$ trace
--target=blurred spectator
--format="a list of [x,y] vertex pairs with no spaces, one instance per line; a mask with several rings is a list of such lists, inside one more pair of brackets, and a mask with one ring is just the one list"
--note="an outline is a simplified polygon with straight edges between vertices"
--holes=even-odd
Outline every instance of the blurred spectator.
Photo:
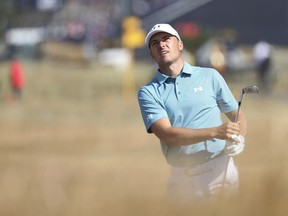
[[10,81],[13,94],[13,99],[15,98],[17,99],[21,99],[22,95],[22,90],[24,86],[24,72],[22,64],[19,60],[15,59],[14,58],[11,62],[10,67]]
[[226,52],[225,47],[222,42],[222,41],[217,38],[212,38],[206,42],[197,50],[196,55],[196,63],[198,66],[207,67],[211,67],[217,70],[224,78],[226,74],[226,68],[227,64],[226,57]]
[[258,76],[259,87],[263,90],[267,92],[267,91],[271,90],[271,75],[272,55],[272,47],[268,42],[264,41],[260,41],[255,44],[253,52]]

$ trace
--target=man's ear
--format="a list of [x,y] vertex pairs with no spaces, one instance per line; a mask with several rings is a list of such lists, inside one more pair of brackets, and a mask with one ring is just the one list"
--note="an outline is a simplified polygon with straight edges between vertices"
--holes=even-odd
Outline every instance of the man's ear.
[[179,50],[182,52],[184,48],[183,42],[181,41],[179,41]]

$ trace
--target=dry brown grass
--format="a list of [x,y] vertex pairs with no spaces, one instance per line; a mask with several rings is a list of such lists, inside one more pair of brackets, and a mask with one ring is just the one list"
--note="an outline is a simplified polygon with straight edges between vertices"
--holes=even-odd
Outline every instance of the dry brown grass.
[[[136,99],[124,100],[121,94],[121,75],[114,70],[96,65],[83,66],[46,62],[26,62],[27,84],[22,102],[11,101],[5,72],[0,75],[2,85],[0,111],[0,215],[34,216],[43,215],[75,216],[84,215],[205,215],[286,215],[288,195],[287,142],[288,138],[287,97],[284,93],[281,99],[264,95],[244,97],[243,109],[249,121],[249,131],[245,153],[236,158],[241,177],[241,192],[239,197],[222,198],[208,203],[192,203],[189,207],[177,206],[170,203],[166,196],[166,180],[169,174],[169,167],[164,160],[157,139],[151,135],[146,134],[140,115]],[[242,86],[255,81],[253,75],[245,75],[240,80],[229,83],[236,97]],[[137,84],[143,83],[146,77],[143,71],[151,69],[141,65],[137,69]],[[283,90],[278,87],[275,96],[279,96]],[[3,72],[7,70],[7,65],[2,65]],[[284,90],[288,85],[281,80]]]

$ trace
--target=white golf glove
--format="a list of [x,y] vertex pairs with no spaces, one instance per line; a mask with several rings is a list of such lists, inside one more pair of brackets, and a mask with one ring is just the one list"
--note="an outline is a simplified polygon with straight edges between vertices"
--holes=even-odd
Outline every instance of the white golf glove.
[[245,141],[244,137],[241,135],[232,135],[231,138],[240,141],[237,143],[238,142],[233,142],[227,141],[225,147],[224,151],[228,156],[232,157],[238,155],[243,152],[245,145],[244,143]]

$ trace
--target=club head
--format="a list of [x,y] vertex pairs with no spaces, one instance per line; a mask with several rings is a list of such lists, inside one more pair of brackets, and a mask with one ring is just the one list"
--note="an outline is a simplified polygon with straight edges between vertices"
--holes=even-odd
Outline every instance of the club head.
[[243,95],[246,94],[258,94],[259,92],[259,90],[257,86],[249,86],[244,88],[243,88],[241,92],[239,101],[238,102],[238,109],[234,122],[237,122],[238,120],[239,111],[242,103]]
[[242,89],[242,91],[243,95],[244,93],[247,94],[258,94],[259,92],[259,90],[257,86],[249,86]]

